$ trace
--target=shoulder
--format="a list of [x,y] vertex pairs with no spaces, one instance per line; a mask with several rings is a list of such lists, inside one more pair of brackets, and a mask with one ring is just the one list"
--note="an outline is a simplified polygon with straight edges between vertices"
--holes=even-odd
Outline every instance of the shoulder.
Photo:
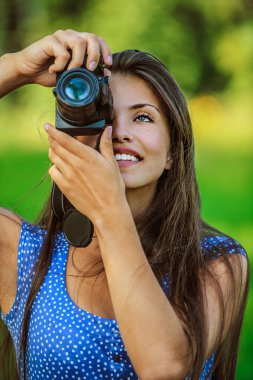
[[19,238],[22,225],[22,221],[21,217],[6,209],[0,208],[0,255],[3,250],[9,249],[13,249],[18,247]]
[[1,307],[3,311],[9,308],[10,304],[15,297],[17,277],[17,267],[18,249],[19,239],[22,223],[21,218],[13,213],[5,209],[0,208],[0,297]]
[[207,326],[207,341],[206,348],[208,357],[215,351],[218,346],[226,337],[231,330],[233,323],[244,313],[245,303],[248,291],[249,281],[249,265],[246,251],[239,242],[231,237],[223,235],[217,236],[209,236],[202,239],[202,251],[204,255],[204,266],[200,272],[200,276],[204,298],[204,304]]
[[201,245],[204,262],[204,266],[201,272],[205,283],[214,290],[214,294],[220,289],[223,295],[223,299],[228,301],[233,304],[240,301],[248,291],[249,277],[249,264],[247,252],[241,244],[237,240],[230,236],[223,234],[216,235],[210,235],[202,237]]
[[8,264],[8,262],[12,256],[16,263],[19,248],[22,249],[22,246],[30,247],[36,247],[36,245],[41,243],[46,232],[42,230],[39,226],[33,225],[29,223],[24,220],[19,216],[8,210],[0,208],[0,264],[4,262]]
[[238,241],[233,238],[229,236],[224,234],[219,234],[221,235],[211,235],[203,236],[201,240],[201,246],[202,252],[204,256],[206,259],[210,258],[217,258],[226,254],[240,254],[246,257],[247,259],[247,253],[243,246]]
[[18,286],[26,281],[34,262],[38,255],[45,233],[39,226],[33,225],[27,222],[17,215],[5,209],[0,209],[0,303],[2,311],[6,314],[8,313],[12,306],[16,297]]
[[236,286],[241,290],[245,288],[248,276],[249,266],[247,253],[243,246],[236,239],[224,234],[218,235],[210,235],[203,237],[201,242],[202,252],[206,265],[204,266],[209,268],[209,273],[212,273],[213,277],[219,282],[223,283],[224,288],[226,288],[225,283],[231,286],[231,283]]

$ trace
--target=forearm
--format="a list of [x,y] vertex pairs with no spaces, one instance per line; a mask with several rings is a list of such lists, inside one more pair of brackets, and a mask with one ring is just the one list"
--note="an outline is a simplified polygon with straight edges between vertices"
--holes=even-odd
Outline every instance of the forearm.
[[[178,317],[165,295],[154,275],[143,251],[130,210],[126,208],[118,215],[112,216],[108,223],[100,222],[96,229],[102,255],[115,314],[126,349],[139,376],[149,370],[153,375],[158,374],[157,378],[174,378],[173,376],[167,377],[167,373],[180,373],[179,366],[187,370],[189,365],[188,342],[180,321]],[[165,377],[161,376],[164,372]]]
[[17,88],[25,84],[25,79],[18,75],[15,69],[15,64],[16,54],[18,53],[9,53],[11,54],[6,54],[0,57],[0,98],[6,95]]

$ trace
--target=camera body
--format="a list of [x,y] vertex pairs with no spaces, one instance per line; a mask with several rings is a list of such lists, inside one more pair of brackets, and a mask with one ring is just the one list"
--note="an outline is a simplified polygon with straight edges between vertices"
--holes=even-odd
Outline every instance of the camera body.
[[99,64],[94,73],[82,67],[63,71],[57,77],[56,87],[53,90],[56,100],[56,128],[73,136],[84,135],[95,135],[100,133],[104,129],[106,125],[112,123],[113,115],[113,99],[109,87],[109,77],[105,77],[103,73],[103,65]]

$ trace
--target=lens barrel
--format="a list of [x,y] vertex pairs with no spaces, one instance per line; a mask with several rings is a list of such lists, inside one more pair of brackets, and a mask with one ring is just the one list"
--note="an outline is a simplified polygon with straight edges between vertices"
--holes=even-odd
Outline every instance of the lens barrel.
[[92,122],[93,116],[96,112],[96,106],[98,101],[99,89],[98,81],[93,73],[87,71],[87,70],[79,68],[80,69],[73,69],[63,72],[58,78],[56,87],[58,111],[62,115],[63,119],[74,125],[83,125],[87,119]]
[[64,131],[72,135],[98,134],[108,123],[112,123],[113,113],[113,101],[108,82],[108,78],[101,75],[96,75],[84,68],[74,68],[65,71],[60,74],[57,79],[56,87],[53,91],[56,98],[56,128]]

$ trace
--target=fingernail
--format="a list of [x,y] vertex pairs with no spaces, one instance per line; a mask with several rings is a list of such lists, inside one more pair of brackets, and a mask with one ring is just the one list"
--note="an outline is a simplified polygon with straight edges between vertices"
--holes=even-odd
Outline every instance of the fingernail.
[[107,57],[107,59],[108,65],[112,65],[112,56],[111,55]]
[[89,65],[89,70],[93,71],[94,70],[96,66],[96,62],[94,61],[92,61]]
[[43,126],[46,132],[47,131],[48,131],[50,127],[50,125],[48,124],[44,124]]

